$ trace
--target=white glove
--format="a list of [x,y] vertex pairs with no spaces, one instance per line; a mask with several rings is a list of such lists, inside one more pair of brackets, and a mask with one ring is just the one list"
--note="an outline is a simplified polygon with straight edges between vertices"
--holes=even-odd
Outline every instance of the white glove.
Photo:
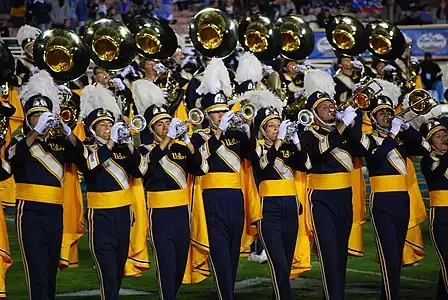
[[307,70],[307,66],[305,65],[300,64],[296,66],[296,70],[301,73],[305,73]]
[[297,146],[298,147],[300,147],[300,141],[297,130],[292,136],[292,140],[293,144]]
[[113,142],[118,143],[120,136],[119,138],[119,133],[124,125],[124,123],[122,122],[118,122],[114,124],[111,129],[111,134],[110,138],[111,138]]
[[235,111],[227,111],[223,116],[219,125],[219,129],[223,130],[221,131],[226,131],[229,125],[230,121],[233,117],[235,113],[233,112]]
[[187,131],[186,131],[183,137],[183,140],[185,144],[189,144],[190,142],[190,138]]
[[68,125],[61,121],[62,126],[65,136],[70,136],[72,132],[71,128]]
[[167,88],[161,88],[164,99],[165,98],[169,97],[168,96],[168,92]]
[[274,71],[273,67],[269,65],[263,65],[262,70],[262,74],[265,75],[271,75]]
[[306,61],[305,59],[304,65],[307,67],[313,67],[313,66],[311,61],[307,59]]
[[414,62],[419,63],[419,59],[418,61],[417,57],[413,56],[411,56],[410,59],[411,62]]
[[360,85],[360,83],[355,83],[353,84],[352,85],[352,92],[355,92],[356,90]]
[[385,72],[392,72],[396,71],[396,68],[393,66],[388,64],[388,65],[385,66],[384,69]]
[[71,93],[71,90],[65,85],[59,85],[58,84],[57,89],[61,92]]
[[178,127],[178,125],[182,122],[177,118],[173,118],[170,123],[168,130],[167,136],[172,139],[175,139],[177,137],[178,133],[177,131]]
[[112,80],[120,91],[124,90],[125,88],[125,86],[123,82],[120,78],[116,78],[112,79]]
[[294,98],[297,99],[301,97],[303,93],[304,88],[303,90],[303,88],[299,88],[295,91],[294,96]]
[[282,121],[279,128],[279,132],[277,136],[277,140],[284,140],[286,138],[287,132],[288,127],[291,122],[289,121],[291,120],[285,120],[283,121]]
[[128,65],[120,74],[121,77],[125,78],[128,74],[133,73],[134,73],[134,68],[130,65]]
[[336,111],[336,119],[340,121],[342,120],[344,116],[344,112],[342,111]]
[[402,126],[404,125],[405,121],[402,119],[395,117],[392,121],[390,132],[391,133],[394,135],[397,135],[399,132]]
[[36,65],[33,69],[32,73],[35,74],[39,72],[40,70]]
[[354,60],[352,64],[354,68],[361,69],[363,68],[363,64],[358,60]]
[[342,120],[346,126],[350,126],[356,117],[357,115],[355,110],[353,107],[349,106],[344,110]]
[[45,132],[51,123],[52,122],[56,120],[55,116],[50,112],[44,112],[39,118],[37,123],[34,128],[34,131],[41,135],[42,134]]
[[154,68],[154,69],[157,73],[162,74],[166,72],[167,70],[167,69],[162,63],[158,63],[156,64],[155,64],[153,68]]

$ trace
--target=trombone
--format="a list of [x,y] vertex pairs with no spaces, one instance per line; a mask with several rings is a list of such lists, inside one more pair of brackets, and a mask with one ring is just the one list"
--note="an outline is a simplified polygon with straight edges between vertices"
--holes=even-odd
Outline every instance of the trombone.
[[[375,79],[371,79],[364,84],[360,85],[355,91],[353,95],[345,102],[339,105],[335,110],[340,111],[345,110],[348,106],[352,106],[353,108],[362,110],[363,111],[370,111],[372,107],[372,100],[381,93],[383,89],[379,83]],[[372,86],[374,84],[379,88],[375,90]]]
[[419,116],[424,115],[430,112],[437,105],[437,101],[425,90],[421,89],[416,89],[409,94],[407,99],[408,103],[408,107],[403,110],[399,113],[393,116],[390,116],[389,121],[396,117],[404,119],[404,116],[410,112],[412,112],[416,115],[408,120],[404,120],[407,122],[410,122]]

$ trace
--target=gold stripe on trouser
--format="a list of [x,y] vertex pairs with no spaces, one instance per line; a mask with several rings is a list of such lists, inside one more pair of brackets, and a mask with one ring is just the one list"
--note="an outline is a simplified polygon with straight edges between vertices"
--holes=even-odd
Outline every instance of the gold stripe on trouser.
[[441,252],[438,247],[437,244],[434,232],[434,228],[435,214],[436,212],[434,207],[430,207],[430,218],[429,231],[430,237],[434,246],[435,247],[438,259],[441,266],[442,277],[443,279],[446,291],[448,294],[448,275],[446,270],[446,266]]
[[94,240],[94,209],[88,209],[89,232],[89,244],[91,253],[96,267],[97,271],[98,278],[100,282],[100,289],[101,299],[103,300],[107,300],[105,294],[104,286],[103,281],[103,277],[100,265],[95,253]]
[[376,240],[377,247],[378,253],[380,260],[380,265],[382,273],[382,277],[385,290],[386,294],[386,299],[391,299],[390,288],[387,270],[387,267],[385,257],[383,251],[383,249],[376,226],[375,221],[374,215],[372,210],[373,210],[374,193],[372,192],[370,196],[370,207],[371,221],[375,236]]
[[32,300],[29,269],[25,251],[23,240],[22,221],[23,213],[23,209],[25,204],[25,200],[18,200],[18,202],[16,214],[16,228],[18,236],[18,240],[21,252],[22,259],[24,266],[25,273],[27,286],[28,288],[28,293],[30,300]]
[[319,261],[321,265],[321,271],[322,281],[325,297],[328,300],[330,299],[330,295],[328,289],[326,278],[324,263],[323,257],[322,257],[320,244],[317,231],[314,220],[312,197],[313,190],[309,188],[307,197],[310,205],[312,226],[314,234],[314,240],[316,244],[317,250],[317,254]]
[[153,235],[153,227],[152,223],[153,223],[152,217],[153,211],[155,209],[149,209],[149,217],[150,229],[149,227],[150,233],[150,239],[153,249],[154,259],[156,267],[157,272],[157,280],[159,288],[160,293],[159,294],[160,299],[163,300],[164,298],[163,292],[162,283],[160,272],[158,254],[156,247],[155,242]]
[[[265,252],[267,256],[268,262],[270,269],[271,278],[274,291],[276,298],[276,299],[280,299],[280,293],[276,276],[275,268],[266,244],[264,238],[261,227],[261,224],[262,220],[261,220],[257,222],[258,231],[259,233],[259,237],[263,245]],[[263,197],[262,199],[262,204],[263,202]]]
[[209,254],[209,260],[211,271],[214,277],[214,284],[217,292],[218,298],[220,300],[222,300],[223,299],[221,291],[219,286],[219,282],[218,277],[216,273],[216,269],[215,269],[211,254],[211,251]]

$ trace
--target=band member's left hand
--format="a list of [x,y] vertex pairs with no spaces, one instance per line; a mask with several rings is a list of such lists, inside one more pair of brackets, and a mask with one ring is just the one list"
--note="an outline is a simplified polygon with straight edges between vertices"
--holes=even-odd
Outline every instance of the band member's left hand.
[[352,107],[350,106],[346,108],[343,113],[344,115],[342,119],[343,123],[347,126],[350,126],[356,117],[357,115],[355,109]]
[[390,134],[397,135],[400,131],[401,127],[405,124],[405,121],[403,119],[396,117],[392,120],[391,125]]
[[286,137],[288,129],[289,124],[291,123],[290,120],[286,120],[282,121],[279,128],[279,132],[277,136],[277,140],[284,140]]
[[123,82],[120,78],[116,78],[112,79],[112,80],[119,90],[121,91],[125,89],[125,86]]
[[175,118],[173,118],[170,123],[169,126],[167,135],[169,138],[174,139],[177,137],[178,133],[178,127],[181,121],[179,119]]
[[111,129],[111,133],[110,137],[111,139],[114,143],[118,143],[120,136],[119,138],[119,134],[120,128],[124,127],[122,122],[118,122],[114,124]]
[[234,111],[229,111],[225,113],[222,118],[219,125],[219,129],[224,132],[225,131],[226,131],[229,125],[230,121],[233,117],[234,115]]
[[183,141],[185,144],[189,144],[190,142],[190,138],[188,132],[185,132],[183,136]]
[[64,135],[68,137],[69,136],[71,135],[72,131],[71,129],[65,122],[61,121],[61,124],[63,129]]
[[292,135],[292,139],[291,139],[294,145],[297,145],[295,146],[299,149],[301,149],[299,135],[298,137],[298,133],[297,131]]
[[124,78],[131,73],[134,73],[134,68],[130,65],[128,65],[120,74],[120,76]]
[[303,90],[303,88],[299,88],[295,91],[294,96],[294,98],[297,99],[301,97],[303,93],[304,88]]
[[57,89],[61,92],[71,93],[71,90],[65,85],[59,85],[58,84]]

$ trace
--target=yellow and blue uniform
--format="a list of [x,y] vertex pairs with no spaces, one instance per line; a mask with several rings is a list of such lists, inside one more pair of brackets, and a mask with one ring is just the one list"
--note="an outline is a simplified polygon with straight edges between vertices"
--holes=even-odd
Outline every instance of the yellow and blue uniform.
[[147,204],[149,211],[150,234],[157,271],[160,299],[175,299],[184,277],[190,242],[190,228],[189,200],[190,191],[188,174],[198,175],[195,171],[202,161],[201,155],[197,151],[192,155],[186,145],[175,141],[163,150],[156,143],[140,146],[139,151],[146,160],[148,166],[144,176],[145,188],[147,192]]
[[243,160],[249,158],[249,149],[248,138],[244,132],[227,130],[218,141],[211,129],[205,129],[194,133],[191,139],[195,149],[200,149],[204,161],[200,168],[205,174],[202,178],[202,192],[210,249],[209,258],[217,289],[219,299],[233,299],[237,268],[239,259],[241,240],[243,232],[245,211],[240,172]]
[[63,166],[77,156],[77,151],[65,140],[49,142],[44,142],[39,136],[29,148],[27,144],[25,136],[19,135],[12,140],[7,150],[7,160],[10,161],[16,185],[16,196],[17,200],[16,215],[17,232],[25,269],[29,294],[31,299],[55,299],[56,275],[58,269],[63,227],[63,183],[65,170]]
[[[6,273],[9,267],[12,263],[12,257],[11,257],[7,230],[5,217],[2,205],[0,208],[0,298],[6,298],[6,290],[5,283]],[[3,181],[11,177],[11,168],[8,162],[0,158],[0,164],[1,162],[0,171],[0,181]]]
[[111,150],[106,146],[96,142],[84,148],[84,160],[79,167],[84,176],[87,189],[87,194],[89,233],[89,245],[94,261],[100,283],[101,299],[113,300],[119,298],[119,291],[126,261],[128,255],[130,232],[133,219],[131,206],[132,202],[130,190],[131,182],[131,176],[140,177],[140,169],[145,168],[144,162],[136,149],[131,153],[127,146],[115,145]]
[[[443,153],[436,151],[434,148],[431,152],[423,157],[420,163],[421,169],[427,183],[430,197],[430,216],[429,231],[431,240],[436,250],[441,269],[439,276],[438,288],[436,300],[448,299],[448,270],[447,266],[448,258],[448,244],[446,239],[446,235],[448,230],[448,156],[447,152]],[[436,132],[442,130],[446,131],[446,127],[441,125],[440,121],[432,120],[421,125],[420,131],[427,140]]]
[[311,167],[310,162],[306,153],[298,150],[296,146],[292,144],[284,144],[277,150],[274,146],[268,147],[257,142],[254,153],[253,164],[259,184],[259,193],[261,198],[262,214],[263,219],[258,222],[258,231],[266,252],[270,268],[273,287],[273,299],[292,299],[290,284],[290,274],[296,245],[299,223],[299,215],[302,211],[300,202],[297,196],[297,190],[295,185],[294,176],[295,170],[306,170],[305,166]]
[[[429,145],[416,130],[411,127],[399,133],[396,138],[387,132],[377,130],[370,134],[362,133],[355,137],[367,152],[365,153],[372,191],[370,198],[370,208],[373,228],[376,238],[381,267],[383,282],[381,297],[385,299],[399,299],[400,272],[403,252],[410,215],[410,198],[408,192],[406,158],[411,155],[420,155],[429,151]],[[393,111],[391,105],[380,102],[376,108],[372,110],[371,115],[383,108]]]

